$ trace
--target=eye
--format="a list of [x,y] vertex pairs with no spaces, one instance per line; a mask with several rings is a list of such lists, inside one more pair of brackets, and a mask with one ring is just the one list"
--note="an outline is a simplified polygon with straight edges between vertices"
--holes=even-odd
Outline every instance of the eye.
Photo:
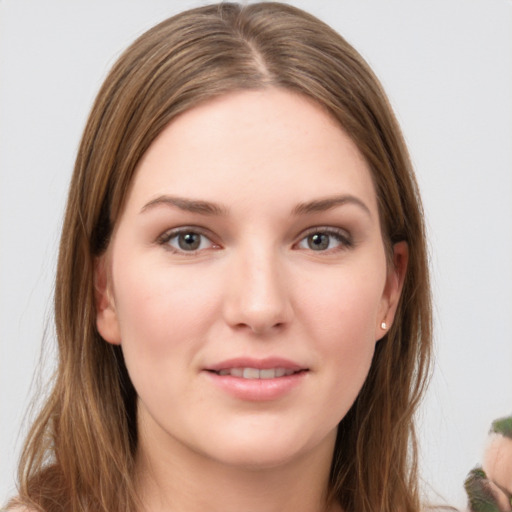
[[349,235],[344,230],[332,228],[316,228],[308,232],[305,237],[301,239],[297,245],[298,249],[305,249],[320,252],[325,252],[338,249],[351,248],[353,244]]
[[194,253],[203,250],[218,247],[206,235],[194,229],[188,228],[181,228],[178,230],[172,230],[165,233],[158,241],[162,245],[164,245],[174,252],[179,253]]

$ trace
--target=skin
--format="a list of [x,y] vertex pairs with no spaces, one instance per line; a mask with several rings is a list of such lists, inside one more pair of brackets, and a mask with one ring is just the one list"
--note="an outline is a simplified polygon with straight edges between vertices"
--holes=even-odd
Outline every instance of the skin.
[[[228,511],[314,511],[338,509],[324,502],[337,425],[353,403],[367,375],[377,341],[386,334],[380,323],[392,324],[407,264],[407,247],[403,242],[394,246],[393,267],[388,269],[378,215],[377,200],[368,166],[355,145],[334,120],[312,101],[290,92],[273,88],[230,94],[187,111],[171,123],[150,146],[139,166],[107,253],[97,263],[98,330],[107,342],[121,345],[138,397],[139,450],[137,455],[138,489],[147,510]],[[304,368],[297,385],[269,400],[242,399],[219,387],[208,367],[238,356],[258,360],[279,356]],[[182,250],[176,229],[201,234],[197,250]],[[190,204],[174,198],[214,203],[219,211],[190,211]]]

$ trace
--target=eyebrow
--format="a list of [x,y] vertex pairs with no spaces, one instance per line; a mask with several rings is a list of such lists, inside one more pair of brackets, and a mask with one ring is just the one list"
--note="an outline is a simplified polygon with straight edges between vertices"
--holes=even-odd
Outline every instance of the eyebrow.
[[227,209],[219,204],[201,200],[189,199],[173,196],[165,195],[161,195],[145,204],[141,210],[141,214],[158,206],[165,205],[173,207],[189,212],[205,215],[227,215]]
[[[161,195],[145,204],[141,210],[141,214],[145,212],[161,205],[174,207],[189,212],[212,216],[217,215],[227,215],[228,211],[226,207],[212,202],[166,195]],[[353,204],[359,207],[371,217],[371,211],[364,202],[355,196],[347,195],[334,196],[300,203],[292,209],[292,214],[297,216],[326,211],[336,207],[348,204]]]
[[358,198],[352,195],[347,194],[345,195],[339,195],[315,200],[298,204],[291,212],[295,215],[301,215],[326,211],[336,207],[348,204],[353,204],[359,207],[371,217],[372,215],[370,210],[364,202]]

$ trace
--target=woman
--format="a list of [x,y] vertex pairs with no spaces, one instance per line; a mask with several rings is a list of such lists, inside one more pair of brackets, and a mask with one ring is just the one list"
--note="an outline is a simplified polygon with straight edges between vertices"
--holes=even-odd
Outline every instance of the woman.
[[419,510],[413,416],[428,375],[431,335],[430,297],[422,211],[415,181],[400,130],[378,81],[355,50],[323,23],[293,7],[270,3],[242,7],[226,3],[189,11],[163,22],[139,38],[116,63],[100,91],[85,130],[72,179],[61,241],[56,284],[55,314],[59,347],[59,364],[54,389],[30,433],[21,462],[19,503],[33,510],[404,510]]

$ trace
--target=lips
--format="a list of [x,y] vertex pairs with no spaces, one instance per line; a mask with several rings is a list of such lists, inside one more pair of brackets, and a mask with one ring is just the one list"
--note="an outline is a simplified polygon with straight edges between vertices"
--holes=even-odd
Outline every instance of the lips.
[[272,379],[291,375],[298,372],[294,370],[281,367],[276,368],[262,369],[247,367],[238,367],[236,368],[228,368],[217,371],[216,373],[221,376],[225,376],[229,375],[235,377],[247,379]]
[[219,375],[250,379],[268,379],[289,376],[298,372],[307,371],[308,368],[291,360],[275,357],[270,358],[259,359],[251,358],[235,358],[223,361],[206,367],[205,370]]
[[304,377],[309,373],[309,368],[288,360],[280,358],[269,358],[260,360],[243,358],[237,358],[206,367],[203,371],[210,377],[210,381],[221,390],[238,399],[253,401],[263,401],[274,400],[285,397],[304,381]]

